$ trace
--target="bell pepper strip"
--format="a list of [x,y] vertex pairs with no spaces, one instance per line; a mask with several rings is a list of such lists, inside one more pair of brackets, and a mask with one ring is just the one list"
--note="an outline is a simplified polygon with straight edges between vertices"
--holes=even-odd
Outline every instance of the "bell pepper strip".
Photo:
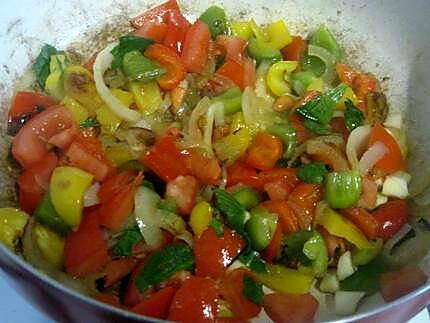
[[300,229],[308,229],[311,224],[313,220],[316,206],[317,202],[320,201],[322,193],[320,185],[313,184],[303,183],[298,184],[289,196],[288,201],[289,205],[293,210],[299,222]]
[[186,76],[186,72],[183,64],[180,58],[177,53],[170,48],[164,45],[160,44],[154,44],[147,47],[145,51],[145,56],[157,62],[163,66],[167,69],[167,73],[159,78],[158,82],[161,88],[165,90],[171,90],[175,88]]
[[352,208],[350,209],[346,209],[342,212],[345,217],[353,223],[365,234],[368,239],[375,239],[378,235],[380,226],[375,216],[371,214],[362,208]]
[[257,273],[256,276],[257,280],[273,290],[283,293],[298,294],[306,294],[310,290],[311,284],[313,280],[313,276],[300,272],[300,271],[288,268],[278,265],[271,265],[267,265],[268,270],[268,274]]
[[330,52],[336,59],[336,61],[339,61],[342,57],[342,52],[336,40],[332,34],[328,29],[326,26],[322,25],[313,35],[310,40],[310,44],[324,48]]
[[223,76],[229,79],[242,90],[244,89],[243,82],[244,76],[243,63],[236,60],[230,59],[225,62],[216,72],[216,74]]
[[149,82],[133,82],[129,83],[129,86],[134,98],[137,108],[141,111],[143,115],[149,115],[155,112],[159,108],[163,101],[162,93],[159,86],[156,81],[151,81]]
[[283,234],[287,234],[291,232],[299,231],[299,224],[296,216],[293,211],[290,207],[287,201],[265,201],[259,205],[268,209],[272,213],[276,213],[278,216],[278,223],[280,227]]
[[233,231],[226,226],[223,226],[223,235],[219,237],[212,227],[208,227],[202,234],[202,235],[194,240],[194,252],[196,268],[196,276],[217,278],[221,277],[230,263],[232,262],[245,246],[245,242],[241,238],[238,233]]
[[230,89],[229,89],[220,95],[214,98],[213,100],[218,102],[218,101],[223,103],[224,109],[224,114],[227,115],[231,115],[240,111],[241,111],[241,99],[242,93],[239,87],[234,87]]
[[133,181],[124,186],[119,192],[106,202],[101,205],[100,210],[100,224],[104,226],[112,231],[117,232],[123,227],[127,220],[128,216],[132,213],[134,205],[134,195],[137,188],[142,181],[144,175],[140,174],[134,178]]
[[189,174],[196,177],[200,183],[208,185],[217,185],[221,176],[221,168],[216,158],[208,158],[204,156],[196,150],[189,149],[187,150],[182,150],[181,153],[184,159],[186,168]]
[[17,209],[11,208],[0,208],[0,240],[5,246],[11,250],[14,249],[18,238],[24,234],[24,230],[27,223],[29,219],[29,215],[25,212]]
[[179,176],[172,180],[167,183],[166,190],[166,198],[170,198],[177,202],[176,203],[179,213],[183,215],[189,215],[196,203],[197,194],[198,188],[198,182],[194,176],[186,175],[188,176]]
[[281,96],[287,94],[291,92],[291,88],[289,84],[286,80],[286,76],[292,73],[297,67],[298,63],[294,61],[281,61],[272,65],[269,69],[266,76],[267,80],[267,84],[270,90],[277,96]]
[[248,127],[244,127],[233,133],[214,143],[213,145],[217,156],[220,161],[225,162],[228,167],[230,165],[234,162],[242,156],[243,156],[250,145],[252,140],[252,136],[251,132]]
[[299,36],[293,36],[292,39],[291,43],[290,43],[281,50],[282,55],[284,60],[287,61],[291,61],[302,62],[306,51],[307,45],[305,41]]
[[353,171],[335,172],[329,173],[326,178],[325,185],[325,195],[324,197],[329,206],[333,208],[347,208],[355,206],[359,199],[361,195],[362,189],[361,177],[358,170],[351,170]]
[[167,24],[162,22],[158,23],[151,22],[147,22],[143,24],[143,26],[138,29],[134,32],[134,35],[146,38],[158,43],[162,43],[164,40],[168,31],[168,26]]
[[257,251],[263,250],[265,248],[269,245],[274,235],[277,226],[278,218],[277,214],[271,214],[268,210],[263,207],[257,207],[252,209],[250,213],[250,217],[246,224],[245,228],[249,236],[251,245],[252,248]]
[[167,19],[168,15],[171,11],[180,11],[180,9],[176,1],[177,0],[168,0],[168,1],[147,11],[144,13],[136,17],[131,20],[131,25],[137,29],[141,27],[148,22],[155,23],[159,23],[163,22]]
[[134,306],[131,310],[132,311],[141,315],[161,319],[166,319],[169,313],[170,306],[172,302],[174,296],[177,290],[176,287],[168,286],[159,290],[151,295],[150,296]]
[[216,42],[217,47],[223,52],[226,61],[232,59],[237,61],[241,61],[244,57],[242,55],[247,46],[247,42],[239,37],[222,35],[217,37]]
[[260,203],[261,199],[261,197],[259,193],[255,190],[249,187],[243,187],[236,191],[232,194],[235,199],[246,209],[249,210],[255,207]]
[[404,169],[406,164],[398,144],[396,141],[381,124],[376,124],[372,129],[369,140],[369,147],[370,147],[377,142],[381,142],[388,148],[389,152],[376,163],[375,167],[383,171],[384,173],[389,174],[396,172],[396,171]]
[[328,232],[324,227],[318,225],[317,229],[323,238],[327,249],[328,255],[331,260],[331,258],[335,259],[339,257],[339,251],[341,255],[342,254],[346,252],[346,243],[344,239],[333,235]]
[[100,271],[109,260],[107,243],[103,238],[102,231],[99,226],[98,211],[93,211],[93,212],[85,214],[76,232],[72,232],[67,236],[64,249],[65,257],[65,268],[67,273],[74,277],[83,277]]
[[[166,182],[174,179],[179,176],[183,176],[187,175],[187,168],[185,162],[182,158],[179,150],[176,146],[173,136],[165,136],[159,140],[149,152],[140,157],[140,161],[149,168],[161,178]],[[176,161],[173,164],[172,161]]]
[[167,18],[168,24],[167,32],[164,39],[163,44],[168,47],[172,49],[179,55],[181,55],[183,48],[186,35],[190,27],[190,23],[188,21],[179,11],[174,10],[169,13]]
[[49,263],[59,269],[63,269],[64,250],[64,246],[65,242],[63,237],[60,236],[46,227],[38,223],[36,223],[32,230],[33,230],[34,237],[37,247],[40,251],[44,259]]
[[319,304],[317,299],[310,294],[297,295],[278,293],[264,295],[263,307],[268,316],[275,322],[285,322],[286,319],[289,322],[310,322],[314,321],[314,317],[318,309]]
[[208,59],[209,48],[210,38],[210,32],[209,28],[206,23],[199,20],[197,20],[190,28],[187,33],[185,39],[181,58],[183,63],[185,67],[188,72],[197,73],[201,73],[204,69],[207,63]]
[[283,147],[282,142],[279,138],[275,136],[260,132],[256,135],[254,143],[249,147],[247,153],[245,161],[249,165],[259,170],[269,170],[273,168],[278,160],[282,157]]
[[258,65],[259,64],[264,60],[274,63],[282,60],[282,56],[281,52],[277,49],[270,48],[259,42],[257,40],[255,37],[250,37],[249,39],[247,48],[249,56],[255,59]]
[[160,67],[149,59],[144,56],[140,51],[136,50],[128,52],[124,55],[122,65],[122,69],[125,76],[132,80],[143,81],[148,81],[153,79],[158,78],[165,73],[165,69]]
[[377,239],[373,241],[368,241],[371,243],[372,247],[367,249],[358,249],[356,248],[352,250],[352,254],[351,254],[353,266],[360,266],[368,264],[371,261],[378,256],[378,255],[381,251],[383,246],[383,240],[381,239]]
[[194,206],[191,212],[190,217],[189,224],[192,229],[194,233],[197,237],[201,235],[209,226],[213,218],[213,208],[209,203],[205,201],[201,201]]
[[276,229],[272,238],[269,244],[262,252],[262,256],[264,260],[270,263],[272,263],[279,256],[282,244],[283,233],[283,229],[281,228],[281,224],[278,222],[277,226],[276,224]]
[[351,222],[333,210],[326,206],[323,211],[321,216],[317,219],[317,223],[324,227],[329,233],[336,236],[341,237],[345,239],[356,246],[357,248],[362,249],[371,248],[371,245],[367,239],[361,231]]
[[249,166],[241,161],[237,161],[227,168],[228,179],[227,183],[229,187],[233,186],[237,184],[242,184],[254,188],[259,191],[263,189],[264,183],[257,173],[256,169]]
[[83,206],[83,198],[85,193],[91,185],[93,179],[92,175],[78,168],[63,166],[62,167],[58,167],[54,170],[51,178],[49,187],[50,197],[53,205],[58,214],[66,224],[72,227],[77,227],[81,221]]
[[232,34],[246,41],[252,36],[252,30],[250,24],[250,22],[238,21],[233,21],[229,24],[231,25]]
[[280,50],[292,42],[292,38],[286,25],[281,19],[269,25],[263,29],[261,29],[257,25],[254,20],[251,20],[251,28],[257,40],[262,47],[274,48],[272,49]]
[[132,271],[137,264],[137,259],[130,257],[125,257],[119,259],[111,260],[106,266],[104,270],[105,275],[103,279],[104,281],[104,287],[106,288],[111,286],[132,272]]
[[406,200],[393,200],[384,204],[373,212],[372,211],[372,215],[378,223],[378,229],[377,236],[386,240],[393,236],[408,220],[409,211],[408,204]]
[[225,12],[223,8],[214,5],[210,7],[203,12],[199,19],[208,25],[212,38],[215,39],[221,35],[230,35],[231,33],[230,24],[228,20]]

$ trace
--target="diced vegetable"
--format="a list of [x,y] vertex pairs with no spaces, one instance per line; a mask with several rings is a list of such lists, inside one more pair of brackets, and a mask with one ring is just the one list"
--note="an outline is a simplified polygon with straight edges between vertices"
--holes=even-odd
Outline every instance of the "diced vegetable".
[[259,253],[249,248],[247,250],[242,253],[239,257],[239,261],[245,266],[249,268],[251,270],[256,273],[262,273],[260,274],[268,273],[268,270],[266,265],[260,257]]
[[374,241],[370,241],[371,245],[372,245],[371,248],[365,249],[353,249],[352,254],[352,261],[353,265],[357,266],[358,265],[365,265],[375,258],[381,252],[383,245],[383,241],[382,239],[378,239]]
[[344,113],[345,123],[346,126],[349,131],[351,131],[358,127],[363,125],[364,120],[364,116],[363,112],[356,107],[351,100],[346,100],[345,103],[346,109]]
[[274,63],[282,60],[282,56],[281,52],[277,49],[272,48],[268,47],[261,43],[257,41],[258,40],[254,37],[250,37],[248,43],[248,47],[247,47],[249,55],[254,58],[257,62],[257,64],[259,64],[263,61],[268,61],[272,63]]
[[132,227],[122,231],[121,235],[112,250],[113,255],[118,257],[131,256],[133,247],[138,243],[143,240],[142,234],[137,226]]
[[208,60],[209,45],[210,37],[210,30],[207,24],[199,20],[197,20],[191,27],[188,31],[185,40],[181,58],[188,72],[201,73],[204,69]]
[[282,157],[282,153],[283,149],[282,142],[278,137],[270,135],[266,133],[261,133],[261,132],[256,135],[255,140],[248,149],[246,159],[246,163],[251,166],[259,170],[269,170],[273,168],[278,160]]
[[317,275],[321,275],[325,273],[327,269],[328,263],[328,257],[327,250],[326,246],[322,237],[317,231],[313,231],[313,236],[304,243],[303,248],[303,253],[307,258],[311,260],[311,265],[313,272]]
[[310,294],[297,295],[278,293],[270,294],[264,296],[263,306],[268,316],[275,322],[309,322],[313,321],[319,305],[318,300]]
[[196,199],[198,187],[198,183],[195,177],[191,176],[178,176],[174,180],[168,181],[166,189],[166,197],[171,198],[176,202],[178,209],[179,213],[185,215],[189,215],[191,212],[196,202]]
[[383,195],[392,197],[396,198],[405,199],[409,196],[408,185],[411,179],[411,175],[407,173],[402,171],[398,171],[386,177],[383,184],[382,193]]
[[253,189],[248,187],[243,187],[233,193],[233,197],[246,209],[249,210],[257,206],[261,200],[261,197],[259,193]]
[[132,308],[132,311],[136,313],[154,318],[162,319],[166,319],[169,313],[169,309],[177,289],[171,286],[169,286],[159,290],[153,294],[148,298],[143,300]]
[[25,227],[29,219],[29,215],[23,211],[17,209],[11,208],[0,208],[0,241],[4,244],[10,249],[14,249],[17,239],[23,235]]
[[124,55],[123,60],[122,67],[124,74],[132,80],[143,81],[147,81],[158,78],[166,72],[165,70],[144,56],[140,51],[135,50],[129,52]]
[[335,291],[335,311],[337,315],[349,315],[355,313],[359,302],[365,295],[365,292],[355,291]]
[[227,115],[231,115],[241,111],[241,94],[242,94],[239,87],[233,87],[222,94],[214,98],[215,101],[219,101],[223,103],[224,109],[224,114]]
[[322,279],[320,283],[319,287],[322,292],[333,293],[334,293],[340,289],[339,281],[336,274],[332,272],[327,272]]
[[275,95],[280,96],[287,94],[291,92],[290,86],[286,80],[286,77],[294,71],[297,67],[298,63],[294,61],[283,61],[273,64],[269,69],[267,75],[267,83],[269,88]]
[[230,23],[232,32],[232,34],[244,40],[248,40],[252,35],[252,30],[249,22],[240,22],[234,21]]
[[58,55],[52,55],[50,61],[50,68],[49,66],[50,73],[45,82],[45,91],[52,96],[58,100],[62,100],[65,95],[65,91],[63,81],[63,72],[66,67],[67,59],[65,55],[60,54]]
[[227,19],[225,11],[221,8],[217,6],[211,6],[198,18],[208,25],[212,38],[216,39],[220,35],[231,35],[230,23]]
[[251,134],[249,129],[244,127],[238,130],[237,132],[229,134],[228,136],[214,143],[213,145],[218,158],[222,161],[226,161],[227,165],[231,164],[246,152],[247,149],[251,143]]
[[314,33],[312,37],[311,36],[310,44],[322,47],[328,50],[331,54],[335,56],[337,62],[338,61],[342,58],[342,52],[336,40],[332,34],[326,26],[322,25],[321,25],[319,29]]
[[68,232],[70,228],[65,222],[58,214],[51,200],[50,194],[48,191],[44,196],[39,204],[33,214],[38,222],[46,226],[57,233],[64,234]]
[[33,229],[35,240],[40,251],[47,261],[58,268],[62,268],[64,255],[64,250],[65,242],[63,238],[59,236],[54,232],[42,225],[36,224]]
[[340,281],[341,281],[350,276],[356,271],[356,267],[354,266],[352,261],[351,252],[347,251],[339,257],[337,268],[337,276]]
[[259,207],[261,208],[255,208],[251,210],[250,217],[246,224],[246,231],[248,232],[252,248],[255,250],[259,251],[263,249],[268,246],[273,237],[275,232],[278,219],[276,215],[269,213],[267,209]]
[[323,183],[325,178],[328,173],[327,169],[325,164],[316,162],[318,163],[313,163],[307,164],[301,167],[297,170],[297,176],[306,183],[321,184]]
[[113,56],[112,65],[113,68],[120,68],[123,64],[123,59],[126,54],[133,51],[137,51],[137,52],[145,50],[147,46],[151,45],[154,42],[150,39],[145,38],[132,35],[126,35],[128,36],[123,36],[119,38],[119,44],[112,48],[111,52]]
[[279,20],[270,24],[262,30],[256,24],[254,20],[251,20],[251,28],[256,36],[257,40],[262,46],[279,50],[283,48],[291,42],[292,38],[286,25],[283,20]]
[[329,173],[326,178],[325,185],[326,190],[325,193],[325,200],[331,208],[346,208],[354,206],[358,201],[361,195],[362,190],[362,186],[361,177],[357,169],[352,171],[336,172]]
[[407,201],[403,200],[393,200],[384,204],[373,212],[372,214],[379,224],[378,236],[386,240],[392,236],[406,223],[408,218],[409,212]]
[[243,289],[242,294],[251,301],[256,304],[261,305],[263,301],[263,297],[264,295],[261,284],[256,282],[254,279],[248,276],[244,276],[243,278],[243,282],[244,286]]
[[52,55],[55,55],[59,52],[56,48],[48,44],[44,44],[40,52],[33,65],[33,70],[36,76],[37,81],[40,87],[40,88],[44,89],[46,80],[50,72],[50,59]]
[[208,202],[203,201],[196,204],[193,209],[190,215],[190,225],[193,231],[196,236],[200,236],[207,228],[209,226],[212,219],[213,209]]
[[349,220],[353,223],[365,234],[367,238],[372,239],[376,238],[378,236],[379,228],[379,224],[375,217],[364,209],[360,208],[356,208],[352,209],[348,209],[344,210],[343,215]]
[[299,62],[303,61],[303,57],[306,49],[306,42],[299,36],[293,36],[291,42],[285,47],[281,50],[284,60],[291,61],[295,61]]
[[245,232],[244,231],[244,226],[246,221],[249,216],[248,212],[245,209],[234,197],[225,191],[220,189],[215,189],[214,191],[216,203],[219,210],[223,213],[226,218],[226,221],[229,227],[241,233]]
[[278,137],[282,140],[283,144],[284,152],[283,157],[287,159],[292,157],[295,151],[297,139],[296,131],[292,126],[286,123],[276,123],[271,125],[267,128],[267,132]]
[[50,197],[53,205],[58,214],[66,224],[72,227],[77,227],[81,221],[83,206],[83,196],[90,186],[93,179],[92,175],[79,169],[74,167],[62,166],[55,169],[52,175],[49,192],[50,192]]

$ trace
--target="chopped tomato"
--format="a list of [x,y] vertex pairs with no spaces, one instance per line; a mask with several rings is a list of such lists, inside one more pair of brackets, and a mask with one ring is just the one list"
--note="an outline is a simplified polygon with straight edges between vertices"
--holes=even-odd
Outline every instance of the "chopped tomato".
[[299,63],[303,61],[303,58],[306,51],[306,42],[299,36],[293,36],[292,39],[291,43],[289,44],[281,50],[282,55],[285,61],[295,61],[299,62]]
[[57,103],[54,98],[40,93],[27,91],[20,91],[16,93],[9,111],[9,122],[16,118],[21,117],[25,114],[37,113],[39,108],[45,109],[49,107],[53,106]]
[[178,210],[181,214],[186,215],[190,214],[196,202],[197,193],[198,189],[198,183],[195,177],[187,175],[188,176],[179,176],[172,180],[167,183],[166,192],[166,197],[173,198],[176,202]]
[[334,117],[330,122],[330,124],[333,132],[340,133],[345,141],[346,142],[348,138],[350,133],[346,127],[345,123],[345,119],[342,117]]
[[289,115],[288,119],[290,122],[292,127],[295,129],[296,133],[296,139],[298,144],[302,144],[313,136],[311,132],[305,128],[302,121],[299,116],[295,113],[293,113]]
[[195,239],[194,246],[194,250],[196,270],[196,275],[199,276],[204,277],[208,276],[214,278],[222,277],[227,267],[241,251],[244,247],[245,243],[238,234],[227,227],[223,225],[223,236],[218,236],[211,226],[203,232],[201,236]]
[[341,238],[330,234],[324,227],[320,226],[317,229],[318,231],[321,235],[324,240],[327,249],[328,255],[330,258],[334,258],[338,254],[342,254],[346,251],[346,247],[344,239]]
[[99,139],[92,137],[78,137],[72,144],[67,151],[66,154],[71,164],[94,175],[94,178],[98,181],[102,181],[113,171],[113,167],[110,161],[105,157],[101,143]]
[[168,30],[168,26],[166,23],[160,22],[162,23],[147,22],[143,24],[143,26],[138,29],[134,32],[135,35],[154,40],[154,41],[158,43],[162,43],[164,40],[167,34]]
[[204,69],[207,63],[208,59],[210,39],[211,39],[209,28],[207,24],[199,20],[197,20],[190,28],[187,33],[185,39],[181,58],[188,72],[197,73],[201,73]]
[[146,299],[152,292],[153,290],[152,289],[148,289],[143,292],[140,292],[135,282],[136,277],[137,277],[143,268],[146,260],[142,260],[134,269],[128,282],[125,292],[123,301],[126,306],[132,307]]
[[376,80],[374,76],[369,73],[360,73],[356,75],[357,76],[353,79],[352,86],[352,87],[354,91],[358,98],[363,100],[366,99],[366,98],[369,93],[377,91],[379,87],[378,81]]
[[164,319],[168,317],[170,305],[177,290],[175,287],[168,286],[156,292],[133,307],[132,311],[142,315],[160,319]]
[[131,23],[134,28],[138,28],[142,27],[145,23],[149,22],[154,23],[158,23],[165,22],[170,12],[175,11],[180,11],[180,9],[176,1],[177,0],[168,0],[168,1],[158,6],[153,8],[138,16],[132,19]]
[[95,296],[95,298],[99,301],[115,307],[122,308],[124,308],[124,306],[120,304],[119,300],[117,297],[110,293],[101,293]]
[[299,230],[299,223],[297,218],[293,211],[290,207],[287,201],[266,201],[260,204],[261,206],[267,208],[271,212],[278,214],[278,223],[280,224],[283,234],[288,234],[286,233],[294,232]]
[[242,61],[244,73],[243,80],[243,88],[250,87],[254,88],[255,87],[256,77],[256,61],[249,58],[244,58]]
[[264,296],[263,306],[267,314],[274,322],[281,323],[305,323],[314,321],[314,317],[319,305],[318,301],[310,294],[297,295],[291,294],[272,293]]
[[139,160],[166,182],[174,179],[179,176],[183,176],[187,175],[187,168],[185,162],[182,157],[180,152],[176,146],[173,136],[165,136],[157,142],[151,150],[140,158]]
[[386,302],[393,301],[413,291],[419,287],[425,284],[428,278],[426,274],[419,268],[417,266],[407,265],[399,270],[390,272],[383,273],[380,278],[380,290],[383,297]]
[[262,255],[264,259],[268,262],[273,262],[277,257],[279,255],[282,244],[283,232],[282,228],[280,223],[278,223],[273,237],[268,246],[262,251]]
[[107,242],[104,240],[102,231],[99,226],[99,213],[97,210],[90,213],[84,214],[83,218],[76,232],[72,232],[67,236],[64,251],[66,273],[74,277],[83,277],[89,274],[100,272],[109,260]]
[[302,230],[306,230],[312,223],[317,202],[319,202],[321,198],[322,191],[319,185],[305,183],[301,183],[292,191],[289,197],[289,204],[295,213],[297,217],[299,223]]
[[287,200],[288,196],[294,189],[300,181],[297,176],[295,169],[291,168],[276,168],[268,171],[264,171],[259,174],[260,177],[264,183],[264,190],[268,193],[270,200]]
[[216,44],[222,51],[224,53],[226,61],[232,59],[240,62],[242,59],[242,55],[247,45],[247,42],[241,38],[236,36],[221,35],[217,37]]
[[120,259],[112,260],[109,262],[104,270],[105,275],[104,280],[104,287],[106,288],[111,286],[122,279],[127,275],[132,272],[137,263],[137,259],[130,257],[125,257]]
[[241,161],[236,161],[234,164],[227,168],[228,177],[227,178],[228,182],[228,186],[233,186],[237,184],[241,184],[252,187],[258,190],[262,189],[264,184],[262,180],[258,175],[257,171],[253,168]]
[[128,217],[132,212],[134,207],[134,195],[137,188],[142,181],[144,175],[140,174],[135,177],[133,181],[124,186],[121,190],[110,199],[102,204],[100,208],[100,223],[107,228],[115,232],[119,231],[123,226],[126,222]]
[[202,184],[211,185],[217,185],[221,176],[221,168],[216,158],[208,158],[204,156],[195,150],[190,149],[181,152],[185,161],[186,167],[189,173],[197,178]]
[[178,11],[171,11],[168,16],[167,21],[168,19],[168,26],[167,33],[164,39],[164,45],[172,49],[179,55],[182,53],[184,43],[186,35],[190,26],[190,24],[184,16]]
[[132,181],[137,174],[133,171],[121,171],[105,180],[101,185],[98,194],[101,203],[107,202],[113,198],[120,193],[123,188]]
[[357,74],[353,69],[348,66],[344,64],[337,64],[336,67],[336,71],[338,76],[342,83],[344,83],[351,86]]
[[186,72],[183,64],[180,58],[176,52],[172,49],[164,45],[160,44],[154,44],[149,46],[145,51],[145,56],[156,61],[167,69],[167,73],[158,78],[158,82],[160,86],[163,90],[171,90],[175,88],[186,76]]
[[177,292],[174,297],[170,308],[169,315],[167,319],[171,321],[177,321],[185,323],[204,322],[212,322],[216,319],[219,298],[217,285],[211,278],[191,277],[190,279],[186,280]]
[[44,111],[34,117],[23,126],[14,139],[12,145],[12,153],[15,158],[25,169],[43,159],[48,152],[48,144],[51,143],[62,149],[66,149],[71,143],[78,133],[77,127],[72,115],[66,107],[61,106],[57,106]]
[[382,142],[388,149],[388,153],[381,159],[376,163],[375,167],[379,169],[388,174],[404,169],[406,165],[405,161],[403,157],[399,146],[396,141],[393,137],[381,124],[376,124],[372,129],[370,136],[369,143],[369,147],[370,147],[377,142]]
[[42,198],[49,185],[49,181],[52,173],[57,164],[58,160],[54,153],[48,153],[43,159],[21,173],[18,179],[18,183],[19,191],[18,195],[20,208],[30,214],[33,212]]
[[343,214],[361,230],[365,234],[368,239],[374,239],[378,236],[379,232],[379,224],[375,216],[371,214],[362,208],[354,208],[348,209],[343,210]]
[[223,76],[229,79],[239,87],[243,90],[244,88],[243,82],[244,80],[244,74],[243,63],[236,60],[230,59],[225,62],[216,72],[216,74]]
[[384,239],[388,239],[392,236],[407,222],[408,216],[408,205],[406,200],[393,200],[384,204],[374,211],[372,214],[376,220],[379,224],[378,236]]
[[234,270],[227,273],[222,279],[220,285],[220,291],[221,295],[227,302],[230,306],[235,318],[236,317],[245,320],[251,319],[259,314],[261,310],[261,305],[256,304],[251,301],[243,295],[244,285],[243,280],[245,276],[253,278],[253,274],[249,271],[243,268],[239,268]]
[[275,136],[264,133],[258,133],[253,144],[249,147],[247,152],[246,159],[246,163],[251,166],[257,169],[262,170],[269,170],[273,168],[278,160],[282,157],[283,145],[281,139]]

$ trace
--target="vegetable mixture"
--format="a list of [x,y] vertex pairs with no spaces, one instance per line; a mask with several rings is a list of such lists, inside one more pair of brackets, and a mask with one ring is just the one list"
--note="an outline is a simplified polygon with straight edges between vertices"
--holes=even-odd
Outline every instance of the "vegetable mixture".
[[326,25],[319,26],[308,36],[291,35],[283,19],[261,26],[254,21],[231,21],[219,6],[209,7],[196,21],[187,21],[175,0],[170,0],[130,20],[134,30],[110,44],[83,63],[73,60],[67,53],[45,43],[32,67],[37,81],[33,91],[21,91],[15,94],[9,113],[8,133],[13,137],[11,153],[22,169],[17,182],[20,209],[0,208],[0,240],[45,273],[102,302],[146,316],[184,322],[247,320],[265,314],[276,322],[302,322],[312,320],[322,300],[321,296],[332,295],[337,315],[353,314],[361,298],[379,291],[387,302],[395,299],[426,283],[427,277],[415,264],[426,252],[423,247],[430,245],[429,223],[411,218],[407,200],[410,175],[405,171],[407,148],[401,113],[390,108],[375,76],[356,70],[342,62],[342,49]]

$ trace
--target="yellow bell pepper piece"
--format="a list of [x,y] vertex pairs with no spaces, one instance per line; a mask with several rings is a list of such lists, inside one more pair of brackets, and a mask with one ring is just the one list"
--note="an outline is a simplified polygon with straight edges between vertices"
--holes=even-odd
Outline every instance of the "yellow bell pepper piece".
[[61,104],[65,105],[70,111],[72,113],[73,117],[78,125],[89,117],[89,113],[88,112],[84,106],[74,99],[68,96],[65,96],[61,102]]
[[190,217],[190,225],[194,233],[199,236],[207,229],[212,219],[213,213],[213,209],[209,203],[205,201],[203,201],[196,204],[192,210]]
[[110,89],[110,92],[124,105],[128,107],[134,102],[134,97],[132,93],[130,92],[119,89]]
[[354,105],[357,105],[359,103],[359,99],[358,98],[355,94],[351,87],[347,87],[344,93],[344,94],[339,101],[336,106],[336,109],[342,111],[346,109],[345,103],[348,99],[352,101]]
[[152,81],[150,82],[134,82],[130,83],[130,89],[133,94],[136,104],[139,109],[144,115],[148,115],[154,113],[158,109],[161,104],[163,100],[160,89],[156,81]]
[[231,22],[231,28],[233,32],[233,35],[243,39],[246,40],[248,40],[252,35],[252,31],[251,27],[250,22]]
[[95,111],[96,115],[101,127],[102,133],[109,134],[114,134],[119,127],[121,123],[121,120],[107,105],[103,105]]
[[53,204],[59,216],[63,219],[66,224],[73,227],[77,227],[80,223],[82,215],[84,193],[87,191],[91,184],[94,176],[78,168],[66,166],[57,167],[53,172],[50,182],[49,190],[52,204]]
[[360,249],[368,249],[372,248],[372,245],[362,232],[351,222],[339,214],[329,207],[325,207],[323,211],[321,216],[317,219],[317,223],[321,225],[331,234],[345,239]]
[[105,153],[106,157],[110,160],[117,166],[119,166],[127,162],[135,159],[133,155],[130,150],[129,146],[126,144],[117,144],[119,145],[110,146],[105,149]]
[[236,112],[232,117],[232,121],[230,125],[230,133],[233,133],[242,128],[246,126],[244,118],[243,112]]
[[324,92],[324,83],[322,79],[320,78],[318,78],[316,79],[310,83],[306,89],[306,91],[318,91],[322,93]]
[[263,284],[276,291],[283,293],[300,294],[304,294],[309,292],[314,276],[312,275],[278,265],[267,265],[268,273],[262,274],[260,273],[256,275],[257,279]]
[[63,263],[64,250],[65,240],[57,234],[44,226],[40,224],[36,224],[33,230],[35,236],[35,240],[40,251],[47,261],[58,268],[61,268]]
[[227,163],[227,165],[231,165],[231,164],[245,153],[252,141],[252,135],[250,130],[246,126],[234,133],[232,133],[222,139],[218,141],[213,144],[215,151],[217,155],[220,160]]
[[262,29],[256,24],[254,20],[250,20],[250,27],[256,37],[257,41],[262,47],[266,47],[279,50],[291,43],[292,38],[286,25],[284,21],[279,20]]
[[295,70],[298,66],[298,62],[294,61],[283,61],[273,64],[268,70],[266,78],[268,87],[275,95],[280,96],[291,93],[291,88],[289,84],[286,80],[286,76]]
[[6,245],[10,249],[14,249],[15,245],[16,239],[23,235],[25,227],[29,219],[29,215],[25,212],[14,208],[7,207],[5,208],[0,208],[0,241]]

